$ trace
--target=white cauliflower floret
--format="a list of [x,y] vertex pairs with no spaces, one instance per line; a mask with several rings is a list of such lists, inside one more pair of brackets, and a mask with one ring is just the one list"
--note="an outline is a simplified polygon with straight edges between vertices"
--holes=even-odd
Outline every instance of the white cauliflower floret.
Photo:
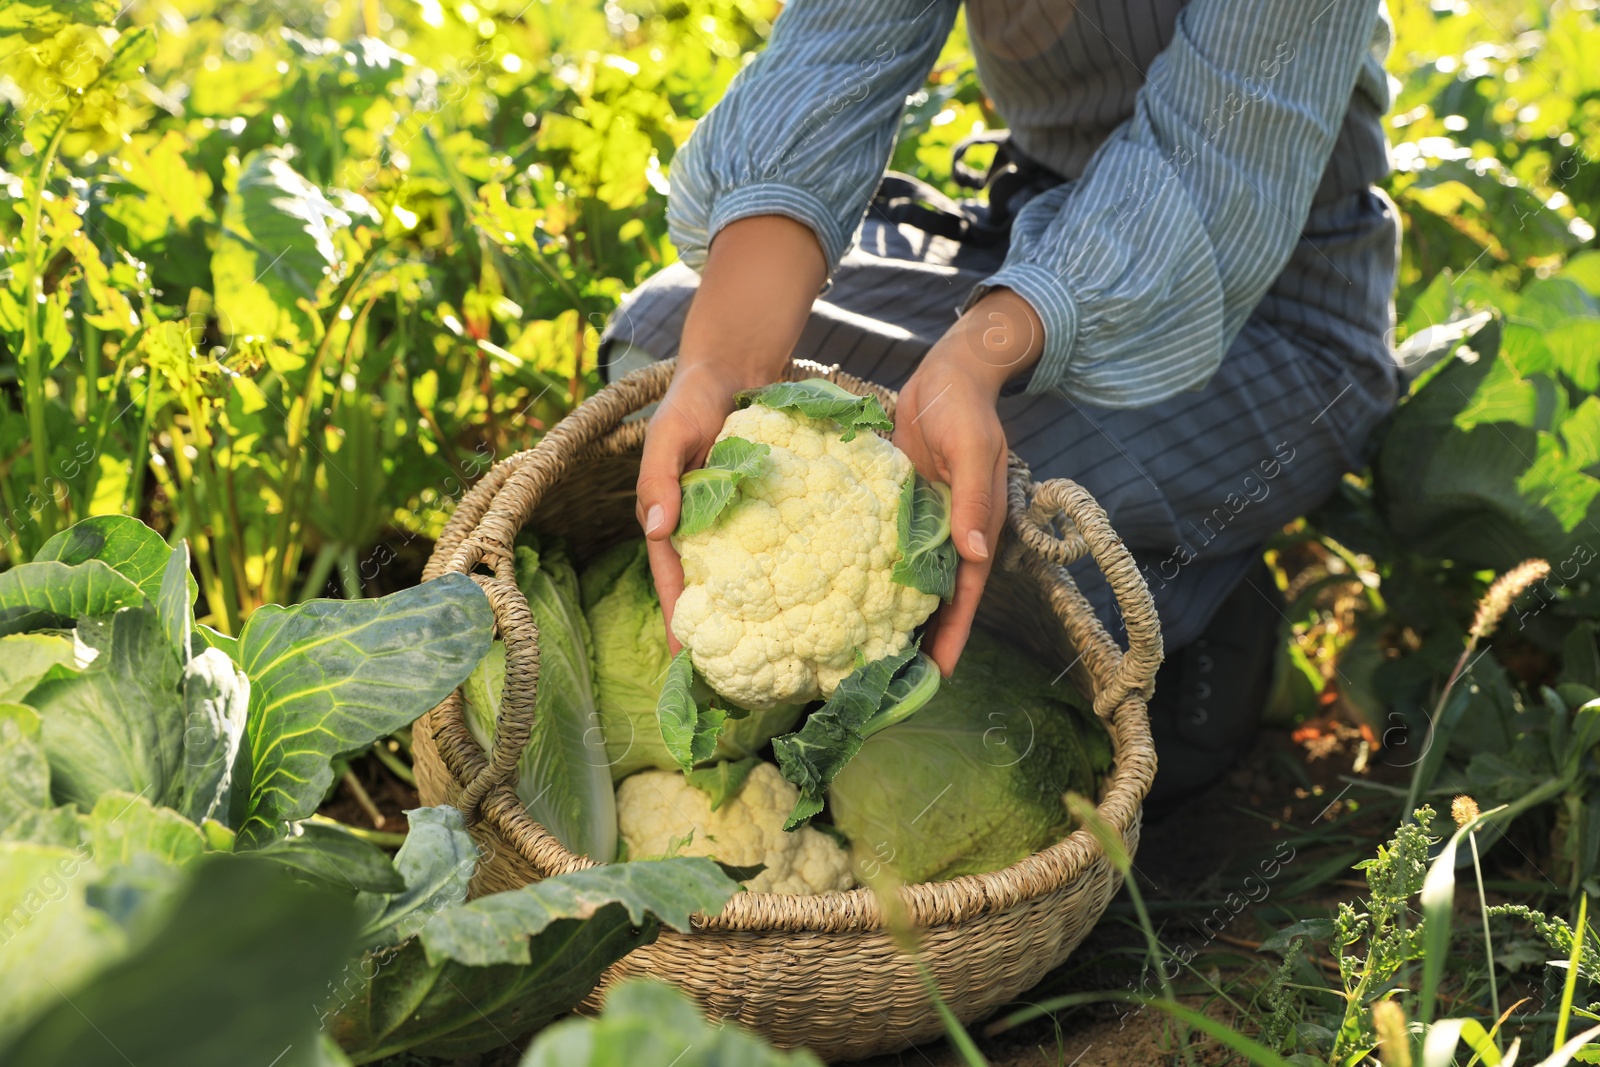
[[782,827],[799,794],[771,763],[761,762],[754,767],[738,793],[712,812],[707,794],[689,784],[683,773],[648,769],[622,780],[617,790],[618,827],[630,860],[649,859],[672,855],[708,856],[731,866],[765,865],[765,870],[743,884],[753,891],[801,895],[812,895],[853,888],[849,854],[827,835],[808,826],[788,834]]
[[756,404],[729,415],[717,440],[736,437],[770,446],[762,471],[741,483],[739,497],[711,528],[673,539],[683,561],[685,588],[673,612],[672,632],[690,652],[694,667],[718,693],[738,705],[758,709],[825,698],[855,668],[858,649],[867,663],[902,651],[939,603],[937,596],[891,581],[891,568],[900,555],[896,520],[902,489],[914,469],[908,457],[888,441],[866,431],[845,442],[836,423]]

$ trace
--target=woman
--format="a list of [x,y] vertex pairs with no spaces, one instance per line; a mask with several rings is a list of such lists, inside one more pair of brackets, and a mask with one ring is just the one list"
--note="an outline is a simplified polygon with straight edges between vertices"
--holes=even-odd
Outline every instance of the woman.
[[[1360,466],[1369,436],[1396,399],[1397,373],[1388,346],[1398,233],[1392,206],[1373,185],[1389,168],[1381,117],[1390,100],[1382,63],[1392,34],[1379,0],[969,0],[966,11],[980,80],[1011,131],[987,177],[988,203],[956,205],[900,176],[883,177],[906,97],[921,88],[957,14],[957,0],[790,0],[762,53],[738,77],[673,162],[668,224],[683,260],[637,290],[608,327],[602,357],[613,377],[644,359],[680,358],[673,382],[649,428],[639,482],[639,515],[668,617],[683,580],[668,538],[677,521],[679,474],[701,463],[737,392],[772,381],[789,355],[835,364],[900,391],[894,439],[923,473],[952,485],[959,586],[925,646],[948,674],[963,648],[1003,523],[1006,446],[1028,461],[1035,478],[1070,477],[1093,491],[1140,562],[1158,607],[1169,654],[1151,710],[1161,767],[1155,795],[1173,798],[1211,781],[1250,742],[1266,693],[1280,609],[1259,560],[1263,542],[1285,522],[1328,497],[1344,472]],[[1110,590],[1083,564],[1074,573],[1113,633],[1119,629]]]

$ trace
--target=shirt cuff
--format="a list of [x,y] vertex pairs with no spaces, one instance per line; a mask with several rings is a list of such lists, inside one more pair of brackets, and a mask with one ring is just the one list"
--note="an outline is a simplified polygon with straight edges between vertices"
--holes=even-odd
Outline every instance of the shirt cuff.
[[1008,288],[1027,300],[1039,315],[1044,327],[1044,345],[1039,359],[1023,391],[1031,396],[1056,390],[1066,375],[1070,356],[1075,344],[1079,317],[1077,304],[1058,274],[1033,263],[1009,263],[974,288],[963,311],[993,289]]
[[827,274],[831,276],[849,246],[851,234],[843,232],[833,213],[823,201],[804,189],[777,182],[762,182],[732,188],[721,194],[714,205],[708,230],[707,245],[728,224],[745,218],[763,215],[780,215],[807,225],[815,233],[826,259]]

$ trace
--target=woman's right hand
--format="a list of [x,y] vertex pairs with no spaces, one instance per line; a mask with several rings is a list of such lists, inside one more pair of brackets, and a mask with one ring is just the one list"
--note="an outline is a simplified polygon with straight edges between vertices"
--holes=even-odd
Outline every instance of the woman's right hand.
[[776,381],[799,336],[827,271],[821,247],[810,227],[786,217],[768,215],[736,220],[719,231],[711,244],[702,278],[685,322],[674,378],[647,429],[637,488],[636,514],[647,540],[649,560],[667,625],[669,647],[675,655],[680,647],[671,631],[672,612],[684,582],[681,562],[669,539],[679,523],[681,474],[700,467],[734,405],[737,392]]
[[683,473],[700,467],[726,418],[734,408],[734,395],[742,386],[730,387],[730,379],[711,360],[681,364],[647,429],[637,486],[636,514],[646,536],[649,561],[667,624],[669,648],[676,655],[680,646],[671,631],[671,614],[684,585],[682,565],[669,537],[678,525],[681,498],[680,479]]

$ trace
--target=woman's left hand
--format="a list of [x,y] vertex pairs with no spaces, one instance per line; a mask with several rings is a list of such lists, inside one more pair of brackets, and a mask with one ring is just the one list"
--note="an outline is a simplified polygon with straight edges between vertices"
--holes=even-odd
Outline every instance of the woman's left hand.
[[995,406],[1003,384],[1036,363],[1043,344],[1042,322],[1028,301],[1008,289],[999,289],[985,295],[933,346],[899,394],[893,439],[925,477],[950,484],[953,495],[951,535],[960,558],[953,599],[934,616],[924,648],[947,677],[953,672],[967,639],[992,563],[1006,515],[1007,444]]

